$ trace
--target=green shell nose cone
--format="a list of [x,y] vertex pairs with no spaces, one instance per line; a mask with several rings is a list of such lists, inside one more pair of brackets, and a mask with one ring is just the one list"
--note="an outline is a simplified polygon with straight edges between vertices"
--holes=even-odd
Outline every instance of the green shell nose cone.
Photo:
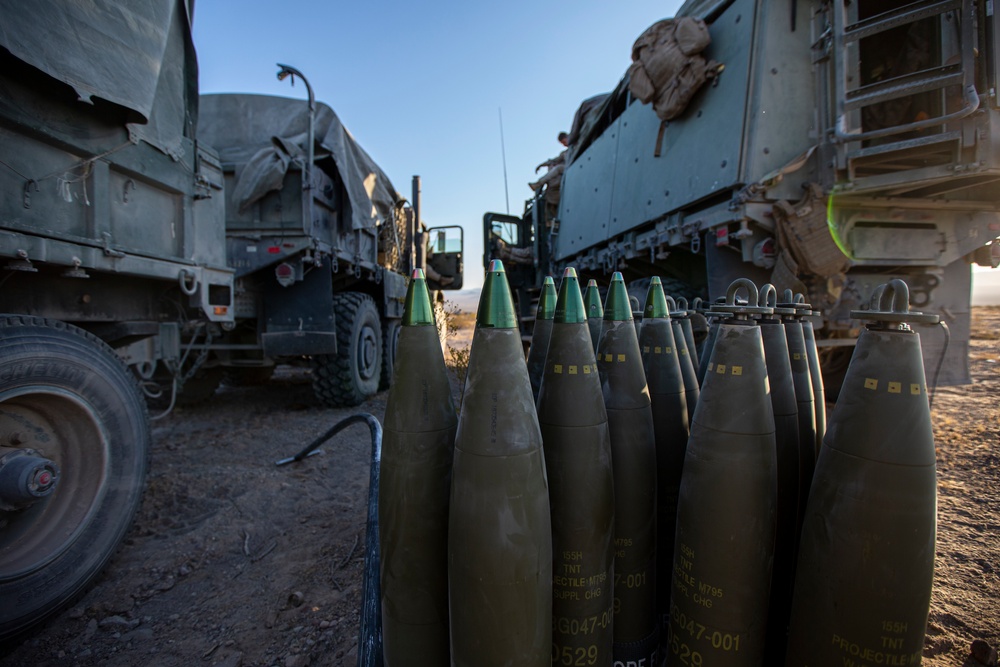
[[405,299],[402,326],[427,326],[434,325],[434,316],[429,293],[426,283],[424,271],[418,268],[413,270]]
[[588,318],[603,318],[604,310],[596,280],[591,279],[588,284],[585,296],[585,305]]
[[553,320],[556,307],[557,295],[553,278],[547,275],[544,280],[542,290],[540,295],[536,313],[536,319],[541,320]]
[[554,321],[558,323],[582,323],[587,321],[587,315],[576,272],[572,266],[565,269],[560,287],[559,295],[555,310]]
[[659,277],[653,276],[651,280],[646,296],[643,314],[644,318],[648,319],[655,318],[664,318],[669,319],[669,311],[663,290],[661,281]]
[[509,287],[503,265],[500,260],[491,260],[482,291],[477,316],[476,328],[517,328],[517,320]]
[[629,297],[624,282],[621,272],[615,272],[612,277],[604,310],[604,321],[632,321],[633,319]]

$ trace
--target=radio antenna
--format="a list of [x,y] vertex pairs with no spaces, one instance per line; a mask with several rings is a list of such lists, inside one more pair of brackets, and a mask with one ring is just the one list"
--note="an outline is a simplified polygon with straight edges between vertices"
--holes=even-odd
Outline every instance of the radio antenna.
[[509,203],[508,180],[505,153],[505,148],[502,115],[502,108],[498,106],[499,123],[501,143],[502,158],[503,162],[504,180],[505,192],[506,212],[509,216],[510,211],[509,208]]

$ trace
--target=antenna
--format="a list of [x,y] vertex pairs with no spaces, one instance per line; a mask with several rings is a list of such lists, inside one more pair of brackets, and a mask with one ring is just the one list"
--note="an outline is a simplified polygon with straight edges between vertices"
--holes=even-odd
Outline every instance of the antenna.
[[502,155],[504,176],[506,212],[509,216],[509,204],[508,181],[505,154],[505,149],[502,116],[502,108],[498,107],[499,121]]

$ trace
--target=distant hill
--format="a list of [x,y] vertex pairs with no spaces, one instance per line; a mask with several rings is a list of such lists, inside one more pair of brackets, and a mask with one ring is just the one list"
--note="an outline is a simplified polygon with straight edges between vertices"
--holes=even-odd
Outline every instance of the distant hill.
[[475,313],[477,311],[481,292],[481,288],[476,288],[459,290],[455,291],[444,291],[446,307],[450,304],[454,304],[459,312]]
[[993,269],[981,270],[982,269],[973,271],[972,306],[1000,305],[1000,269]]

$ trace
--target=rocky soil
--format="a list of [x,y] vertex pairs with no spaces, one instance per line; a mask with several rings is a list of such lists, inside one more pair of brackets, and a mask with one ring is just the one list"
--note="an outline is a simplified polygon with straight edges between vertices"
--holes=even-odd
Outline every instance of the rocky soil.
[[[143,507],[117,558],[89,593],[0,660],[2,667],[67,666],[209,665],[302,667],[306,665],[352,666],[356,664],[370,450],[370,436],[364,425],[352,426],[323,447],[324,454],[280,468],[273,461],[291,455],[342,418],[360,411],[383,417],[385,393],[354,410],[332,410],[317,405],[305,370],[285,367],[264,387],[222,388],[210,402],[179,410],[155,424],[152,466]],[[1000,307],[974,309],[971,386],[940,388],[934,396],[933,415],[938,454],[938,531],[936,577],[923,664],[932,667],[980,665],[969,653],[975,639],[983,661],[989,659],[989,647],[1000,647],[1000,338]]]

